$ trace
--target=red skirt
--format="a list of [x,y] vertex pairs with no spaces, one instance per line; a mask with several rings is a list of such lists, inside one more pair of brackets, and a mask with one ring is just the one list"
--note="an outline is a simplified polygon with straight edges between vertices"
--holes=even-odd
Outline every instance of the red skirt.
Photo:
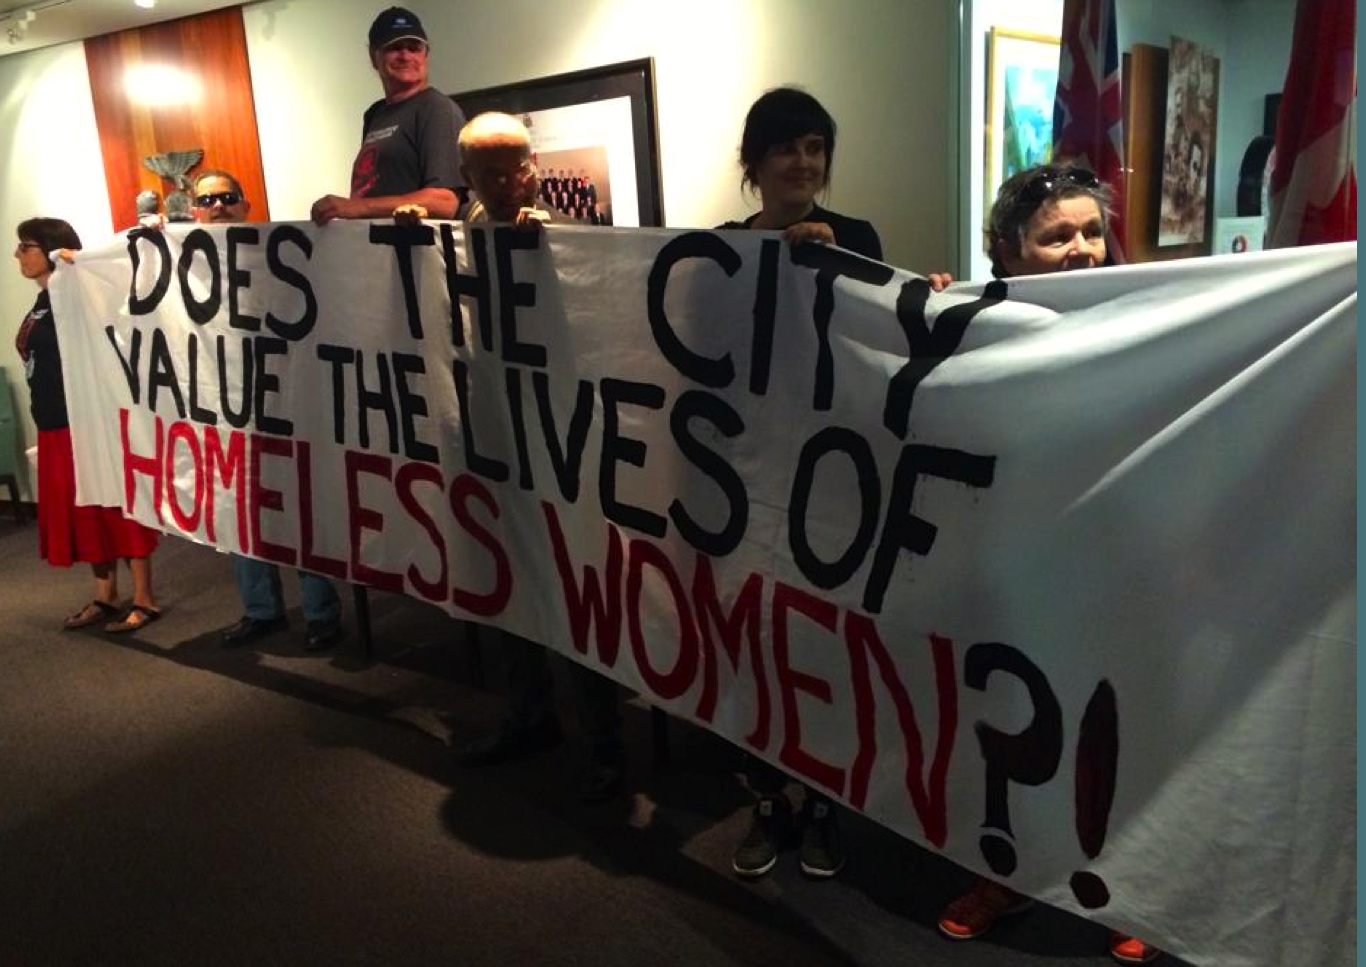
[[54,566],[68,566],[77,562],[96,564],[111,562],[121,558],[141,558],[149,556],[158,544],[158,533],[126,517],[116,508],[87,506],[77,506],[73,453],[69,429],[38,431],[38,515],[40,556]]

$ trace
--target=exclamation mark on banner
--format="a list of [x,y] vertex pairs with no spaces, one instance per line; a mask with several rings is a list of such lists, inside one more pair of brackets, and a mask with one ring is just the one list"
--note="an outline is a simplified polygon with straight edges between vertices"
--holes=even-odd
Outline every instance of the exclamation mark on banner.
[[[1080,846],[1088,859],[1095,859],[1103,848],[1115,792],[1119,749],[1117,704],[1114,689],[1106,679],[1097,685],[1086,707],[1081,724],[1077,748],[1075,778],[1075,825]],[[1077,871],[1070,878],[1070,886],[1080,905],[1087,909],[1098,909],[1110,903],[1110,893],[1104,881],[1094,873]]]

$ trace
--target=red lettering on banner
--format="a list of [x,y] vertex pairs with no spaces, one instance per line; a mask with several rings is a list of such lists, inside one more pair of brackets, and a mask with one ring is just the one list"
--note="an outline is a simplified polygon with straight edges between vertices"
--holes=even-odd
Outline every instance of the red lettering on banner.
[[581,655],[588,655],[588,632],[594,628],[599,660],[608,668],[615,667],[620,647],[621,621],[621,580],[623,564],[622,538],[616,528],[608,525],[608,552],[605,585],[600,582],[597,570],[591,565],[584,565],[584,582],[582,588],[577,583],[558,515],[552,505],[543,501],[541,505],[547,525],[570,624],[574,648]]
[[[195,426],[184,422],[176,422],[171,425],[166,441],[165,485],[172,518],[179,527],[188,532],[198,531],[205,491],[204,470],[201,450]],[[179,496],[180,489],[176,484],[178,475],[176,469],[176,443],[184,443],[191,457],[193,480],[193,497],[191,510],[187,513],[180,507]]]
[[451,588],[451,601],[474,614],[489,617],[499,614],[506,608],[512,592],[512,569],[507,551],[493,534],[471,515],[469,505],[471,499],[480,502],[495,520],[501,516],[501,510],[492,492],[477,478],[470,474],[461,474],[452,484],[450,492],[450,506],[457,520],[470,536],[487,550],[493,559],[494,589],[482,595],[456,587]]
[[354,580],[395,593],[403,593],[403,577],[396,573],[371,567],[361,561],[365,531],[383,532],[384,514],[360,504],[359,475],[365,474],[383,477],[386,482],[392,479],[392,459],[378,454],[348,450],[345,454],[346,481],[349,515],[350,555],[351,574]]
[[225,456],[220,437],[215,427],[205,426],[204,431],[206,494],[205,528],[207,540],[216,544],[216,508],[215,487],[220,479],[225,488],[231,489],[235,494],[238,531],[238,545],[245,553],[250,550],[246,504],[247,496],[245,435],[237,431],[230,432],[228,450]]
[[788,634],[788,612],[796,611],[832,632],[836,630],[839,612],[836,605],[801,590],[779,582],[775,585],[773,593],[773,639],[775,674],[783,709],[784,725],[779,757],[786,767],[838,794],[843,794],[846,771],[816,758],[801,746],[801,721],[796,694],[803,691],[829,705],[833,703],[833,692],[829,682],[791,668]]
[[[627,588],[630,639],[633,654],[644,681],[661,699],[672,700],[686,693],[696,679],[699,662],[699,636],[684,587],[670,559],[660,548],[644,540],[631,540],[630,546]],[[641,623],[643,583],[643,567],[652,566],[663,578],[672,596],[679,625],[678,654],[673,668],[666,672],[657,671],[651,664]]]
[[125,502],[124,513],[131,516],[135,508],[136,474],[143,474],[153,480],[153,504],[158,523],[165,522],[162,511],[163,491],[162,466],[164,459],[164,432],[162,420],[159,416],[154,417],[156,452],[154,457],[135,455],[131,450],[129,435],[129,411],[125,408],[120,408],[120,428],[123,459],[123,469],[125,488]]
[[347,575],[346,562],[314,553],[314,535],[311,445],[307,440],[297,440],[296,445],[296,472],[300,529],[300,566],[303,570],[344,580]]
[[930,648],[933,660],[938,711],[936,746],[928,777],[924,773],[924,751],[914,707],[872,619],[865,615],[852,613],[845,618],[844,631],[850,659],[860,748],[851,770],[849,800],[856,809],[863,809],[877,752],[875,730],[876,704],[873,694],[869,660],[871,656],[895,709],[906,750],[905,786],[926,838],[936,846],[943,846],[947,836],[946,782],[957,730],[958,691],[951,640],[930,634]]
[[412,462],[400,467],[395,482],[399,501],[410,516],[423,528],[436,551],[440,566],[439,576],[433,581],[428,581],[422,576],[415,563],[410,565],[406,573],[410,585],[427,601],[444,604],[446,600],[449,569],[446,546],[443,536],[433,520],[417,499],[413,491],[414,485],[419,482],[427,482],[435,485],[440,492],[444,487],[444,482],[438,468],[426,463]]
[[251,467],[250,472],[250,508],[251,530],[253,552],[261,558],[278,563],[294,566],[297,556],[292,548],[267,541],[262,537],[261,528],[262,510],[268,510],[280,512],[284,510],[282,492],[266,488],[262,482],[263,456],[293,457],[293,441],[275,437],[252,434],[250,440]]
[[694,610],[702,641],[703,683],[696,713],[701,720],[710,724],[714,720],[718,691],[718,665],[713,626],[734,671],[739,673],[742,647],[748,642],[751,672],[754,680],[756,716],[754,728],[744,740],[755,748],[766,749],[770,741],[771,703],[762,647],[762,610],[763,578],[757,573],[750,574],[739,592],[729,613],[723,612],[710,559],[698,553],[695,560],[692,590]]

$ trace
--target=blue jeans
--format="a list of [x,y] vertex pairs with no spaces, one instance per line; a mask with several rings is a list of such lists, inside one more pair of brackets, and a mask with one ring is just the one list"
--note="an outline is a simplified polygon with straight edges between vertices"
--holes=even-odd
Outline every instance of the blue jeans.
[[[284,616],[284,603],[278,566],[264,561],[232,555],[232,568],[246,616],[256,620],[274,620]],[[303,615],[308,622],[336,622],[340,616],[340,600],[334,587],[328,579],[306,571],[299,571]]]

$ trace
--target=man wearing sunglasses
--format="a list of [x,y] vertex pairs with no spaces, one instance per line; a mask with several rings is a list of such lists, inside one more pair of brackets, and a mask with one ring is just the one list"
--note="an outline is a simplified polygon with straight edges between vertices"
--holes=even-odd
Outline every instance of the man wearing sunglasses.
[[353,164],[350,197],[327,194],[313,204],[310,218],[320,227],[337,218],[348,219],[386,218],[402,209],[444,219],[456,218],[465,188],[459,169],[455,142],[465,119],[453,100],[428,85],[428,45],[426,32],[415,13],[393,6],[380,13],[371,26],[368,39],[371,63],[384,87],[384,98],[369,106],[363,117],[363,144]]
[[[243,607],[243,616],[221,633],[223,647],[236,648],[283,628],[287,625],[279,568],[268,562],[232,555],[232,568]],[[245,221],[251,207],[236,177],[225,171],[207,168],[194,177],[192,189],[193,214],[196,222],[208,224],[231,224]],[[303,645],[305,651],[320,651],[331,646],[342,636],[340,599],[332,583],[323,576],[300,570],[301,604],[307,627]]]

